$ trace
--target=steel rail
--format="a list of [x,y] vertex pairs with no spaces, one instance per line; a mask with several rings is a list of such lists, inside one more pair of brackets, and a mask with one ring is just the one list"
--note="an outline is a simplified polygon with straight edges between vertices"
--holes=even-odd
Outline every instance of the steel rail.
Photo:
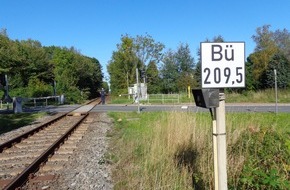
[[[12,139],[1,144],[0,145],[0,153],[3,152],[4,149],[9,148],[12,146],[14,145],[12,144],[18,143],[22,140],[26,138],[27,138],[35,133],[40,131],[41,130],[42,130],[50,125],[66,116],[70,113],[79,108],[83,106],[83,105],[80,106],[70,111],[65,113],[58,117],[44,124],[43,124],[36,128],[22,134]],[[85,105],[87,105],[99,99],[97,98],[86,103]],[[101,101],[97,103],[98,104],[102,103],[101,102]]]
[[10,148],[13,144],[18,143],[22,140],[43,129],[57,121],[61,119],[67,115],[67,113],[63,114],[56,118],[44,124],[43,124],[36,128],[22,134],[10,140],[5,142],[2,144],[0,144],[0,153],[6,148]]
[[44,152],[36,159],[35,159],[33,163],[32,163],[20,174],[11,181],[4,189],[5,190],[13,190],[18,188],[22,186],[28,179],[30,175],[38,170],[40,165],[48,160],[48,158],[51,154],[52,156],[54,152],[71,134],[83,121],[89,114],[88,112],[85,116],[84,114],[81,119],[75,124],[63,135],[53,144]]

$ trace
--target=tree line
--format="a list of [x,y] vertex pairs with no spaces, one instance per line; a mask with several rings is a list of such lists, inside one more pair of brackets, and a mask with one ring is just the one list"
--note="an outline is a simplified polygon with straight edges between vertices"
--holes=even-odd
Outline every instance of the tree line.
[[[10,96],[35,97],[52,96],[56,90],[56,94],[64,94],[68,102],[78,102],[90,98],[98,97],[98,91],[102,86],[103,75],[101,65],[97,59],[82,55],[78,50],[73,47],[69,48],[65,47],[50,46],[48,47],[42,46],[40,42],[32,39],[24,40],[13,40],[9,39],[6,30],[2,29],[0,32],[0,72],[1,78],[6,75],[8,76]],[[3,94],[5,84],[0,84],[0,88]]]
[[[192,56],[188,43],[180,43],[176,50],[169,49],[165,51],[165,47],[163,43],[155,41],[150,35],[146,34],[145,36],[138,36],[134,37],[127,35],[122,35],[120,44],[117,44],[117,50],[114,51],[107,67],[110,78],[111,89],[113,94],[127,93],[127,88],[136,82],[136,67],[139,71],[139,75],[147,84],[149,94],[156,93],[175,93],[186,92],[188,85],[192,88],[199,88],[201,85],[201,73],[200,50],[197,51],[197,60]],[[290,34],[287,29],[272,31],[270,29],[270,25],[265,25],[256,29],[256,33],[251,37],[256,44],[254,51],[247,57],[245,65],[246,73],[246,87],[237,89],[228,89],[232,91],[240,92],[245,91],[255,91],[274,87],[274,68],[277,72],[277,81],[278,87],[285,89],[290,87]],[[225,42],[224,38],[219,35],[210,40],[206,38],[205,42]]]
[[[77,102],[85,99],[97,97],[99,88],[104,87],[102,68],[98,60],[81,54],[76,48],[72,48],[52,46],[46,47],[41,45],[39,41],[30,39],[26,40],[11,40],[8,36],[6,30],[3,28],[0,32],[0,79],[7,74],[9,81],[10,96],[32,97],[49,96],[54,94],[54,88],[57,94],[64,94],[68,102]],[[187,43],[180,43],[176,50],[170,49],[165,49],[165,45],[160,42],[156,42],[149,34],[133,37],[129,35],[122,35],[121,40],[107,65],[107,69],[110,77],[110,86],[113,94],[127,93],[128,87],[136,83],[136,68],[138,68],[139,75],[142,82],[146,82],[149,94],[164,93],[175,93],[186,92],[188,85],[192,88],[199,88],[201,85],[201,75],[200,50],[197,51],[197,59],[195,60]],[[228,89],[236,92],[246,91],[252,91],[270,88],[274,88],[274,79],[273,70],[277,69],[277,82],[279,88],[289,88],[290,84],[290,32],[286,29],[272,31],[270,25],[265,25],[256,29],[256,33],[251,37],[256,44],[254,51],[247,57],[246,66],[246,87],[242,89]],[[206,38],[205,42],[225,42],[224,38],[219,35],[210,40]],[[0,95],[3,96],[4,86],[0,81]]]

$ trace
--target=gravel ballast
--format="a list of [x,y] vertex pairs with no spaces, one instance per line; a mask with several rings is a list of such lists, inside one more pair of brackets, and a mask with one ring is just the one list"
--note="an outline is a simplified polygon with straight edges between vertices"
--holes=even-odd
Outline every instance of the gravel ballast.
[[[53,181],[49,181],[47,185],[42,187],[41,189],[66,190],[108,190],[113,189],[113,184],[111,176],[110,164],[106,160],[106,155],[109,144],[110,137],[106,134],[112,129],[113,121],[106,113],[97,113],[91,112],[87,120],[88,128],[83,137],[79,142],[74,152],[70,157],[68,162],[65,163],[63,170],[58,171]],[[0,144],[4,142],[36,127],[46,120],[47,122],[58,115],[53,116],[47,116],[38,119],[35,123],[4,134],[0,135]]]
[[106,113],[91,113],[89,117],[93,117],[93,121],[89,125],[88,130],[83,138],[80,142],[74,154],[65,165],[65,169],[61,171],[59,176],[56,179],[49,187],[49,189],[70,189],[81,190],[79,189],[88,190],[108,190],[113,189],[113,184],[111,178],[110,164],[104,162],[105,158],[105,154],[107,150],[109,137],[107,137],[107,133],[111,128],[113,124],[112,119],[109,118]]

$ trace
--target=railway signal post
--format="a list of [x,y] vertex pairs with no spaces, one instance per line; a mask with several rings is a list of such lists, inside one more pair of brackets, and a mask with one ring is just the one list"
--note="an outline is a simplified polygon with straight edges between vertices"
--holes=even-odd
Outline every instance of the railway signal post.
[[226,141],[225,106],[225,99],[224,88],[234,88],[245,87],[245,42],[205,43],[201,43],[201,67],[202,89],[193,90],[193,93],[196,104],[198,106],[210,109],[212,117],[213,133],[213,145],[215,181],[215,190],[224,190],[228,189],[227,184],[227,164]]

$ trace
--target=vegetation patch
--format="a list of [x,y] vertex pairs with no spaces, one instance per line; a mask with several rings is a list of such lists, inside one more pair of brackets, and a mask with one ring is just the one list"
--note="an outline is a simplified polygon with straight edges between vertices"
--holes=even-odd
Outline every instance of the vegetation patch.
[[47,113],[41,112],[39,113],[28,113],[10,114],[4,114],[0,115],[0,135],[7,132],[17,129],[30,124],[38,118],[42,117]]
[[[112,136],[112,140],[110,156],[113,161],[111,162],[114,168],[113,176],[115,183],[115,189],[214,189],[213,168],[212,141],[212,130],[210,114],[205,113],[155,112],[153,113],[109,113],[115,120],[115,129]],[[226,117],[227,131],[227,141],[228,185],[229,189],[289,189],[290,155],[290,118],[288,113],[275,115],[270,113],[228,113]],[[140,118],[137,120],[132,120],[129,118]]]

